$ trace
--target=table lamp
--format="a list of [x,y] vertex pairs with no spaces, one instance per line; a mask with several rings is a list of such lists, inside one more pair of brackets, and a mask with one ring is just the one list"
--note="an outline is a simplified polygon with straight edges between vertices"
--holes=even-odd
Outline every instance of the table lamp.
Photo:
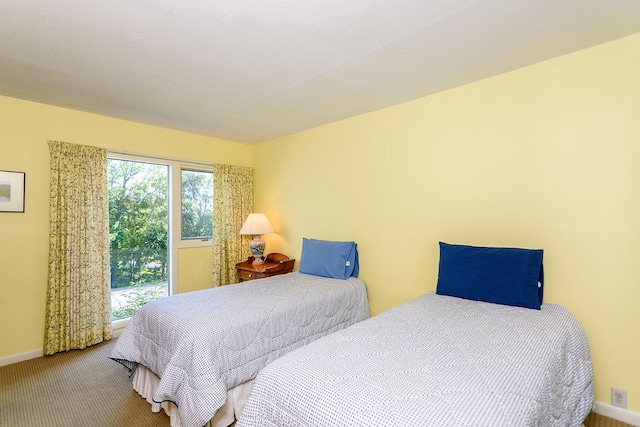
[[253,235],[253,238],[250,242],[251,251],[254,257],[253,264],[258,265],[265,263],[262,257],[265,249],[265,241],[260,238],[262,234],[272,233],[274,231],[265,214],[259,213],[250,213],[243,225],[240,231],[240,235]]

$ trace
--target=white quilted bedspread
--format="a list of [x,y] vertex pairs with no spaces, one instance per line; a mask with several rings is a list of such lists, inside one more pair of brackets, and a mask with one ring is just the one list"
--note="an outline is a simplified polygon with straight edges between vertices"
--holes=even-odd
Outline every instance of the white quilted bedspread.
[[457,426],[579,426],[591,410],[594,396],[590,352],[584,331],[574,316],[560,306],[544,304],[540,311],[467,300],[433,294],[427,294],[405,304],[319,340],[284,356],[267,367],[258,375],[237,427],[272,426]]
[[259,280],[172,296],[149,303],[139,310],[119,337],[110,357],[133,370],[140,363],[162,378],[153,398],[155,402],[170,401],[176,403],[182,425],[186,427],[200,427],[207,423],[225,402],[227,390],[254,378],[264,366],[286,353],[309,342],[369,317],[369,309],[364,282],[352,277],[346,280],[331,279],[303,274],[297,272]]

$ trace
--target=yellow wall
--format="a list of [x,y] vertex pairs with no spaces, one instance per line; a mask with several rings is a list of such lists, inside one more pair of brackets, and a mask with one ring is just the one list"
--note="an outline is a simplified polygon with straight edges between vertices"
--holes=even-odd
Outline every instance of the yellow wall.
[[190,292],[203,289],[210,288],[212,283],[212,248],[208,246],[193,248],[182,248],[178,250],[178,293]]
[[436,287],[439,242],[543,248],[546,277],[545,302],[562,304],[577,316],[587,331],[595,369],[596,401],[610,404],[610,386],[628,390],[628,409],[640,412],[640,316],[638,312],[640,265],[640,34],[407,103],[255,146],[255,210],[266,212],[278,234],[265,236],[268,252],[278,250],[299,259],[302,237],[356,241],[359,245],[362,278],[367,284],[373,315]]
[[[26,213],[0,213],[0,326],[0,358],[41,349],[43,340],[48,258],[49,149],[46,142],[52,139],[124,151],[203,162],[232,164],[250,166],[251,147],[238,144],[104,117],[0,96],[0,170],[26,171]],[[179,266],[178,291],[182,292],[209,287],[211,282],[211,248],[179,249]]]

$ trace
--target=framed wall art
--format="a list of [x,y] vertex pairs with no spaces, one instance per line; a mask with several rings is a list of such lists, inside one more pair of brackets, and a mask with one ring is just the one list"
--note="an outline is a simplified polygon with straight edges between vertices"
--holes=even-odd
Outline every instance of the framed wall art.
[[5,212],[24,212],[25,208],[25,172],[0,171],[0,213]]

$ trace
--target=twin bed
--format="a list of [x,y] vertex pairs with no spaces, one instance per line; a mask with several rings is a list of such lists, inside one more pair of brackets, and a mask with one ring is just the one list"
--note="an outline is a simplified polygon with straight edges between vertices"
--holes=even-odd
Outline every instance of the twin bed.
[[457,426],[579,426],[590,412],[593,402],[593,392],[589,351],[582,329],[571,314],[561,307],[546,304],[537,310],[469,300],[430,293],[343,330],[322,338],[279,359],[262,370],[255,382],[236,427],[278,426]]
[[[136,372],[135,387],[159,409],[162,405],[171,417],[171,426],[227,425],[239,416],[237,427],[274,426],[366,426],[417,425],[452,426],[515,425],[580,426],[593,405],[593,378],[589,349],[583,329],[573,315],[558,305],[542,304],[542,251],[484,248],[442,244],[437,293],[429,293],[367,320],[368,308],[364,283],[354,277],[330,278],[333,267],[317,269],[305,262],[305,244],[299,272],[160,300],[141,309],[121,335],[111,357]],[[237,394],[241,403],[233,411]],[[336,291],[338,296],[324,299]]]
[[303,345],[369,317],[369,309],[365,284],[357,278],[359,268],[357,246],[354,242],[332,242],[304,239],[300,271],[247,282],[166,297],[146,304],[132,318],[119,337],[109,357],[124,365],[133,374],[133,388],[151,404],[154,412],[164,411],[169,415],[171,427],[228,426],[238,417],[254,378],[261,369],[279,357]]
[[135,372],[134,385],[137,391],[151,403],[156,413],[162,407],[169,416],[173,427],[225,426],[231,424],[239,413],[237,397],[242,400],[248,384],[263,367],[288,352],[320,337],[370,317],[364,282],[352,277],[345,280],[321,277],[297,272],[211,289],[176,295],[149,303],[139,310],[118,338],[110,357]]

